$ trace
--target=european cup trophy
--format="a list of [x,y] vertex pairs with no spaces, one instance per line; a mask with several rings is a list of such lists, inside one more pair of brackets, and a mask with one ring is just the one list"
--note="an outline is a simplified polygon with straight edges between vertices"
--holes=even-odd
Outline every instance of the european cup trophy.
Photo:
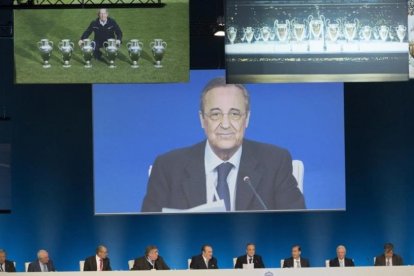
[[382,41],[384,42],[388,39],[389,33],[389,27],[384,25],[381,25],[379,28],[379,35]]
[[71,67],[70,63],[69,63],[72,56],[72,53],[74,48],[74,44],[72,41],[71,43],[69,39],[64,39],[59,42],[58,47],[62,55],[63,65],[65,68]]
[[227,36],[231,44],[234,44],[234,42],[236,38],[237,33],[237,29],[234,27],[232,26],[227,29]]
[[116,68],[115,64],[114,63],[115,59],[118,54],[118,50],[120,45],[120,42],[115,39],[109,39],[103,43],[103,45],[105,49],[106,55],[109,61],[109,68]]
[[93,57],[94,49],[95,51],[96,44],[95,42],[90,40],[91,39],[84,39],[83,41],[82,39],[81,49],[85,63],[84,67],[87,68],[91,68],[92,66],[91,61]]
[[403,25],[398,25],[398,27],[396,27],[396,30],[397,36],[401,43],[402,43],[405,37],[406,33],[407,27]]
[[163,58],[165,51],[167,47],[167,43],[161,39],[153,39],[155,40],[150,43],[150,47],[152,50],[153,56],[155,60],[155,64],[154,67],[157,68],[162,68],[161,61]]
[[140,57],[143,46],[143,43],[141,42],[137,39],[132,39],[126,44],[128,51],[129,55],[132,62],[131,68],[138,68],[138,61]]
[[285,23],[278,23],[280,22],[276,19],[274,22],[274,29],[277,37],[280,42],[285,42],[289,39],[290,21],[288,20],[285,21]]
[[49,61],[53,47],[53,42],[48,40],[49,39],[41,39],[38,43],[37,41],[38,48],[40,52],[42,60],[43,60],[43,68],[47,68],[51,67]]

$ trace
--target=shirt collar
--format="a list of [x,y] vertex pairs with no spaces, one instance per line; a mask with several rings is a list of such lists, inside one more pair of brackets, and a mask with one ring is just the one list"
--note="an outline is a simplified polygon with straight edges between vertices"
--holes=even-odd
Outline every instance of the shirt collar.
[[238,149],[229,160],[225,161],[221,160],[214,152],[211,147],[208,140],[207,139],[205,150],[205,161],[206,171],[208,172],[212,172],[216,169],[218,165],[222,164],[224,162],[228,162],[232,164],[235,168],[239,168],[240,162],[242,151],[242,147],[241,145]]

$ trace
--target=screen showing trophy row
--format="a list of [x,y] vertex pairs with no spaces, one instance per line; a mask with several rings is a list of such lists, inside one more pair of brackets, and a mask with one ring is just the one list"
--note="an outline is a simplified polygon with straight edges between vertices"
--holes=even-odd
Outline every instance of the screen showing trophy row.
[[15,10],[14,17],[15,32],[14,37],[14,47],[16,74],[16,83],[120,83],[183,82],[188,81],[189,73],[189,9],[188,0],[172,0],[161,7],[149,8],[51,9],[21,10]]
[[298,81],[302,82],[327,81],[384,81],[407,80],[409,76],[409,66],[414,56],[413,42],[409,44],[414,38],[414,28],[412,20],[407,21],[407,14],[413,16],[414,5],[412,0],[409,8],[406,0],[370,0],[362,1],[340,0],[285,0],[265,1],[243,0],[227,0],[226,5],[226,43],[225,47],[227,76],[230,82],[287,82]]
[[115,214],[251,212],[302,211],[323,210],[345,210],[345,158],[343,83],[263,84],[237,85],[225,84],[224,70],[191,70],[189,83],[169,84],[93,84],[93,137],[95,214]]

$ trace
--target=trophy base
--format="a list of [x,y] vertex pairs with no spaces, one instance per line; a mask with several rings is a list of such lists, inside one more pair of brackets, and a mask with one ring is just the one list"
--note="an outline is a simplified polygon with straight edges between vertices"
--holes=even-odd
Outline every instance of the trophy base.
[[92,64],[86,64],[85,63],[84,68],[92,68]]
[[61,66],[65,68],[69,68],[72,66],[69,64],[65,64]]
[[112,65],[107,66],[112,69],[117,67],[115,66],[117,65],[110,64]]
[[155,64],[154,67],[157,68],[163,68],[163,65],[159,64]]
[[51,66],[51,64],[43,64],[43,68],[50,68]]
[[139,65],[137,64],[133,64],[132,63],[131,68],[139,68]]

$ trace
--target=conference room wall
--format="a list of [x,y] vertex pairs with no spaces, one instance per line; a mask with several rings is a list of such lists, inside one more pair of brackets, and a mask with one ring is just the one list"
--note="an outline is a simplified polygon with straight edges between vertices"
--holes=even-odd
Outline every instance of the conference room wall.
[[244,252],[245,243],[254,242],[268,267],[278,267],[280,259],[289,255],[291,244],[302,244],[303,256],[309,257],[313,266],[323,266],[325,258],[334,257],[336,244],[343,243],[348,247],[348,253],[358,265],[371,265],[373,256],[381,252],[383,243],[389,241],[395,244],[397,253],[403,256],[406,263],[414,264],[413,210],[414,180],[413,160],[414,152],[414,82],[363,84],[345,84],[345,91],[347,178],[347,212],[199,215],[125,216],[93,216],[93,201],[91,98],[91,87],[86,85],[12,85],[12,61],[10,44],[2,41],[0,69],[2,90],[5,86],[12,99],[13,144],[12,163],[12,214],[0,215],[0,248],[7,249],[9,258],[17,262],[19,271],[24,271],[24,262],[34,260],[37,249],[44,248],[49,251],[59,271],[79,270],[78,261],[94,253],[96,245],[103,243],[108,246],[113,270],[127,270],[127,260],[143,254],[145,245],[154,244],[159,245],[160,253],[172,268],[186,269],[186,259],[199,252],[202,243],[212,243],[220,268],[231,268],[233,257]]

